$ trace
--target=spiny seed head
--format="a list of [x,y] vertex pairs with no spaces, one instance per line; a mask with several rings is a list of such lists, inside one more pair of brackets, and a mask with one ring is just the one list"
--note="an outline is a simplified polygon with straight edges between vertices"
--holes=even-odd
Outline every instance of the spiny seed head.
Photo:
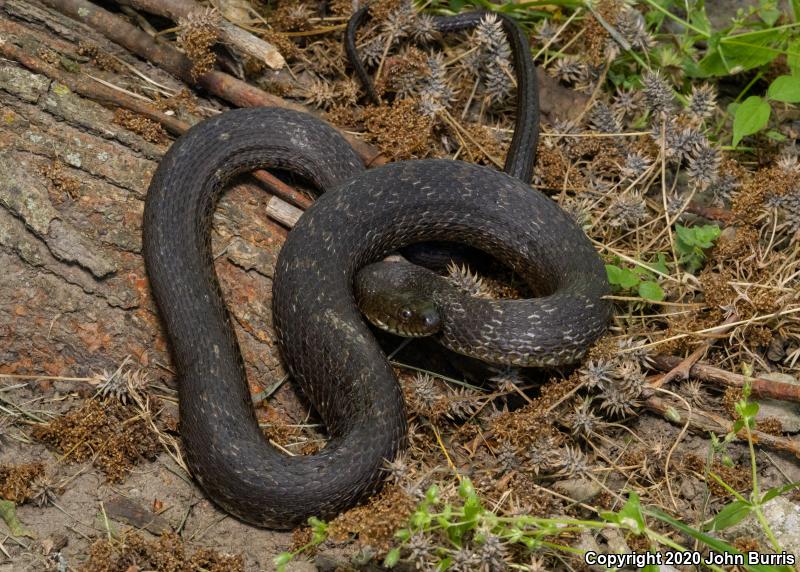
[[620,121],[627,117],[631,117],[641,110],[641,92],[632,90],[618,89],[614,98],[612,108]]
[[41,475],[34,478],[31,484],[31,500],[36,506],[41,508],[45,507],[52,506],[59,496],[59,491],[51,479],[46,475]]
[[721,157],[717,149],[709,145],[705,145],[695,152],[689,159],[688,163],[687,174],[697,187],[702,190],[706,189],[717,180],[721,161]]
[[622,131],[621,126],[612,110],[605,103],[599,102],[594,105],[594,106],[590,115],[590,122],[595,129],[602,133],[618,133]]
[[418,14],[413,22],[410,34],[414,41],[421,43],[426,43],[435,40],[439,35],[433,17],[427,14]]
[[578,447],[574,447],[569,445],[566,445],[558,451],[559,458],[558,462],[561,469],[565,471],[568,476],[585,476],[592,473],[587,459],[585,455]]
[[501,572],[507,570],[508,567],[505,561],[506,555],[506,550],[500,538],[490,533],[485,535],[483,541],[479,546],[477,550],[477,557],[479,564],[479,569],[483,572]]
[[474,38],[480,48],[493,56],[499,53],[505,53],[510,54],[510,49],[506,37],[502,28],[502,23],[494,13],[488,12],[476,27],[474,34]]
[[487,289],[481,277],[471,271],[465,264],[460,266],[453,262],[447,266],[448,278],[451,283],[468,295],[476,297],[487,297],[488,293]]
[[601,67],[588,64],[581,68],[581,75],[575,85],[576,90],[586,93],[592,93],[601,73]]
[[558,145],[568,151],[574,146],[578,139],[578,138],[568,136],[573,134],[577,134],[582,132],[581,128],[573,121],[561,119],[556,119],[553,125],[553,132],[560,135],[556,140]]
[[409,538],[405,545],[408,555],[408,559],[414,563],[416,569],[428,569],[432,561],[434,554],[434,546],[429,535],[418,532]]
[[567,416],[566,421],[567,425],[570,429],[573,435],[577,435],[587,437],[595,432],[601,420],[594,413],[591,404],[593,399],[589,398],[585,398],[576,404],[572,412]]
[[150,380],[148,374],[143,370],[123,370],[126,360],[121,367],[111,373],[103,371],[101,375],[96,377],[100,382],[98,388],[98,392],[104,399],[113,398],[126,405],[133,393],[141,390],[146,387]]
[[417,373],[413,382],[416,396],[421,401],[422,401],[428,405],[433,405],[441,396],[436,384],[434,377],[427,373]]
[[614,374],[614,363],[606,360],[600,359],[598,360],[588,360],[578,373],[581,383],[586,387],[590,389],[605,385],[610,382]]
[[447,80],[447,70],[442,53],[438,53],[428,57],[427,64],[429,72],[422,82],[420,92],[421,96],[425,96],[429,97],[445,108],[454,101],[456,96],[455,91],[449,84]]
[[382,25],[382,31],[392,39],[392,43],[409,35],[413,30],[416,18],[416,13],[412,5],[404,3],[398,8],[388,14]]
[[394,483],[399,484],[407,481],[410,476],[411,476],[412,470],[408,463],[406,456],[401,452],[393,461],[387,462],[386,461],[384,470],[389,474],[389,477]]
[[638,192],[634,192],[621,194],[613,198],[608,210],[609,226],[626,230],[634,228],[648,218],[648,211],[642,195]]
[[641,367],[652,364],[648,348],[646,346],[645,348],[646,342],[641,340],[636,340],[632,338],[623,338],[617,341],[618,348],[624,353],[626,359],[638,363]]
[[486,67],[484,78],[484,94],[490,104],[495,105],[499,104],[507,100],[513,89],[513,84],[508,72],[508,62],[497,57],[494,65],[490,65]]
[[652,159],[637,151],[635,152],[626,154],[625,158],[625,162],[621,170],[621,174],[624,180],[634,181],[644,174],[652,164]]
[[521,464],[521,463],[514,446],[506,442],[503,442],[498,449],[496,455],[496,462],[501,471],[505,472],[517,469]]
[[307,91],[307,96],[305,100],[306,104],[312,104],[316,107],[324,109],[328,109],[337,101],[337,95],[332,84],[326,81],[315,79]]
[[635,409],[638,405],[636,399],[631,397],[629,393],[623,388],[615,384],[603,388],[599,395],[600,403],[600,409],[613,417],[621,417],[634,414]]
[[446,109],[444,105],[437,99],[427,93],[421,93],[417,103],[417,110],[424,116],[434,119],[440,116]]
[[800,157],[797,152],[785,151],[778,160],[777,163],[778,168],[787,173],[796,175],[800,175]]
[[561,205],[562,209],[569,215],[578,226],[585,229],[591,226],[592,212],[592,201],[586,197],[578,198],[571,196],[566,196]]
[[452,570],[454,572],[470,572],[474,571],[476,566],[479,562],[478,556],[470,548],[461,548],[452,552],[451,557],[451,564],[448,570]]
[[527,466],[537,475],[542,471],[548,471],[557,465],[558,461],[558,455],[556,451],[556,444],[555,439],[549,435],[544,437],[540,437],[531,444],[525,453],[527,461]]
[[647,71],[642,79],[645,103],[650,111],[657,115],[664,115],[668,114],[673,110],[674,104],[674,96],[671,88],[668,83],[664,80],[658,71]]
[[575,56],[564,56],[556,60],[549,70],[550,75],[563,82],[568,84],[572,84],[580,80],[585,74],[586,63]]
[[680,393],[684,396],[687,401],[695,407],[704,408],[708,405],[708,400],[701,381],[693,379],[691,379],[682,384]]
[[686,109],[687,114],[691,117],[697,120],[703,120],[713,114],[716,108],[716,98],[717,96],[715,87],[707,83],[699,86],[695,85],[692,86],[692,92],[688,98]]
[[347,78],[336,83],[335,93],[336,91],[337,100],[344,105],[354,105],[358,99],[359,87],[357,83],[351,78]]
[[520,369],[513,366],[507,366],[488,379],[492,382],[496,383],[500,391],[506,393],[515,392],[519,386],[525,383],[525,378],[523,377]]
[[549,19],[542,19],[535,28],[534,35],[535,39],[541,44],[545,44],[555,38],[558,30],[557,27],[553,26]]
[[716,182],[712,184],[709,188],[711,194],[717,202],[726,201],[731,201],[735,192],[736,192],[741,185],[741,183],[737,177],[728,173],[723,173],[718,177]]
[[593,171],[588,171],[586,182],[587,187],[598,194],[606,194],[613,188],[613,182],[605,177],[604,174],[599,174]]
[[[685,160],[699,152],[702,147],[708,146],[708,142],[704,134],[700,131],[691,127],[677,128],[667,122],[664,140],[666,155],[672,162],[680,164]],[[655,127],[653,131],[653,137],[656,142],[660,144],[662,139],[661,132],[661,126],[659,122]]]
[[617,18],[616,27],[620,34],[630,45],[634,50],[647,51],[654,45],[654,41],[651,35],[646,30],[644,18],[638,11],[631,9],[626,9],[619,12]]
[[453,419],[462,419],[470,417],[475,414],[478,404],[476,399],[477,393],[471,389],[465,388],[458,388],[448,400],[447,416]]
[[680,221],[685,218],[685,213],[681,211],[684,207],[685,199],[681,196],[680,192],[676,190],[667,197],[667,212],[671,217],[678,216]]
[[638,397],[644,384],[645,377],[641,367],[638,361],[628,360],[619,362],[615,370],[615,375],[616,385],[621,388],[627,393],[631,394],[632,397]]
[[384,47],[389,40],[387,36],[379,34],[367,42],[365,46],[361,50],[361,57],[364,64],[371,67],[378,65],[382,58],[384,51]]

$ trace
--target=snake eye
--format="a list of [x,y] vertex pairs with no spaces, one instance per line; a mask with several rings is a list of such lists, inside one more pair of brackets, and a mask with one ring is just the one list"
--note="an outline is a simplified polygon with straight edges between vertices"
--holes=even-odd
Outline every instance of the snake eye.
[[400,310],[399,314],[401,319],[406,320],[410,319],[412,316],[412,312],[409,308],[404,308]]

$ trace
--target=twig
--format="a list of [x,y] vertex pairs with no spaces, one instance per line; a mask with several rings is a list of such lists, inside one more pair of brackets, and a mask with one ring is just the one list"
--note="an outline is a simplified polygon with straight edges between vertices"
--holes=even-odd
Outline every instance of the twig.
[[[66,86],[75,93],[102,103],[110,104],[117,107],[123,107],[159,123],[172,133],[180,134],[188,130],[189,125],[156,109],[141,99],[131,96],[98,83],[86,81],[83,77],[65,72],[27,53],[10,42],[0,43],[0,55],[16,61],[29,70],[46,76]],[[25,28],[9,20],[0,22],[0,29],[19,35],[25,35]]]
[[[275,46],[228,21],[224,19],[219,25],[220,39],[225,42],[238,48],[243,52],[263,62],[273,69],[280,69],[287,63]],[[166,17],[177,23],[181,18],[185,18],[191,14],[204,9],[192,0],[127,0],[131,5],[150,13]]]
[[[652,396],[643,402],[645,407],[651,411],[659,414],[672,423],[683,425],[688,417],[689,429],[698,432],[712,432],[719,435],[730,433],[732,422],[708,412],[696,409],[688,412],[680,406],[659,397]],[[779,450],[788,451],[800,459],[800,444],[790,439],[765,433],[753,429],[751,432],[754,443],[759,443]],[[746,440],[746,435],[736,436],[741,440]]]
[[[649,385],[654,388],[659,388],[675,379],[683,380],[688,379],[692,366],[703,357],[710,348],[713,347],[720,338],[715,336],[707,338],[703,341],[697,349],[666,373],[659,379],[652,382]],[[722,325],[731,324],[736,320],[737,315],[733,314],[724,321]],[[732,325],[728,328],[722,328],[719,333],[721,336],[734,326]]]
[[[759,378],[751,378],[703,363],[698,361],[689,370],[690,375],[700,380],[717,383],[726,387],[743,387],[749,381],[753,396],[763,397],[796,402],[800,402],[800,385]],[[650,363],[660,371],[669,371],[675,367],[683,360],[679,357],[668,355],[657,355],[649,358]]]
[[[155,108],[140,96],[130,95],[121,90],[111,88],[106,85],[87,81],[81,76],[65,72],[21,50],[10,41],[0,43],[0,56],[16,61],[26,68],[65,85],[75,93],[104,104],[127,109],[159,123],[172,133],[178,135],[185,133],[191,126],[187,123],[166,114]],[[253,172],[253,176],[266,186],[272,194],[290,204],[302,209],[308,208],[312,201],[307,197],[268,172],[261,170]],[[28,36],[27,28],[8,20],[0,20],[0,30],[12,33],[16,36]]]
[[[74,19],[90,26],[109,39],[142,58],[151,62],[190,85],[198,85],[211,93],[239,107],[279,107],[309,113],[305,107],[268,93],[220,71],[211,71],[195,79],[192,74],[192,62],[181,52],[169,45],[156,41],[144,32],[121,18],[86,0],[41,0],[44,4]],[[342,130],[338,131],[348,141],[367,166],[384,164],[387,160],[375,147]]]

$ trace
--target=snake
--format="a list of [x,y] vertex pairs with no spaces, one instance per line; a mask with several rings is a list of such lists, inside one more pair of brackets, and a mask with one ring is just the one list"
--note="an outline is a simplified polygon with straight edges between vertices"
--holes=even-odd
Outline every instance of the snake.
[[[197,123],[172,144],[153,175],[144,203],[142,251],[152,293],[169,342],[178,381],[180,428],[188,468],[209,499],[240,520],[271,529],[292,529],[314,516],[327,519],[369,498],[381,488],[387,460],[393,460],[404,445],[408,425],[402,393],[396,375],[356,303],[354,282],[359,271],[410,244],[429,241],[459,242],[488,253],[517,274],[540,296],[503,309],[510,323],[495,314],[487,327],[497,335],[521,339],[541,363],[573,362],[603,332],[610,315],[604,267],[587,236],[554,201],[527,185],[538,118],[512,149],[511,173],[455,160],[429,159],[401,161],[366,170],[356,153],[337,130],[311,115],[287,109],[262,107],[230,110]],[[238,175],[257,169],[279,169],[291,172],[321,193],[288,235],[277,258],[272,288],[273,323],[284,365],[326,427],[328,440],[319,453],[291,456],[265,438],[255,414],[241,350],[216,272],[210,238],[214,210],[227,184]],[[534,82],[530,77],[517,82],[524,90]]]

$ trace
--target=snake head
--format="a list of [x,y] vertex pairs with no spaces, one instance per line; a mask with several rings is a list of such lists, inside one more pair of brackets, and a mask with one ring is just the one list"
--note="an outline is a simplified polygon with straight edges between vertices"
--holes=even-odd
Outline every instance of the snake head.
[[441,325],[441,317],[426,286],[429,271],[405,262],[378,262],[367,266],[360,270],[356,277],[354,290],[359,308],[371,324],[392,334],[407,337],[423,337],[437,333]]

